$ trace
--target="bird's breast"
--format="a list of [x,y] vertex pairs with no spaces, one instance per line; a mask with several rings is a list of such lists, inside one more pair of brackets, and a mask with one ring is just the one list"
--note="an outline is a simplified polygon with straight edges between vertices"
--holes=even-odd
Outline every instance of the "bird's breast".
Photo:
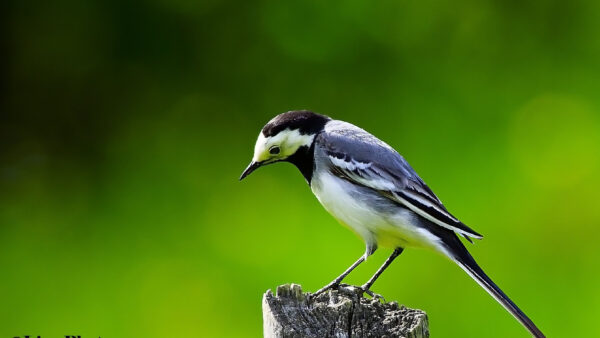
[[340,222],[350,228],[366,241],[374,240],[373,235],[376,225],[386,222],[369,207],[360,196],[360,191],[351,183],[335,176],[328,172],[322,172],[314,175],[311,185],[311,189],[324,208]]
[[316,171],[311,184],[311,189],[317,198],[327,211],[335,217],[339,222],[348,227],[356,233],[367,243],[376,243],[380,246],[391,247],[424,246],[431,246],[430,239],[427,233],[415,220],[417,216],[411,211],[391,201],[376,191],[353,183],[335,176],[327,171]]

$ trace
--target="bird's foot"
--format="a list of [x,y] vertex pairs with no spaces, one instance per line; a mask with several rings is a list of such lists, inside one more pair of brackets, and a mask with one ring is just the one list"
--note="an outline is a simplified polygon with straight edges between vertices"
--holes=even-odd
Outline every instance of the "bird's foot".
[[349,296],[360,296],[364,293],[361,287],[351,285],[342,283],[336,279],[313,294],[309,294],[308,299],[309,301],[317,297],[325,292],[329,290],[335,290],[341,293],[345,294]]
[[369,286],[365,284],[359,288],[363,291],[362,292],[367,294],[374,299],[379,300],[385,302],[385,298],[379,294],[375,293],[374,292],[370,290]]
[[375,293],[370,290],[370,285],[355,286],[343,283],[339,281],[335,280],[333,281],[317,291],[308,298],[313,299],[318,296],[329,290],[336,290],[343,293],[350,295],[358,295],[359,297],[366,293],[368,295],[372,298],[378,300],[385,302],[385,298],[379,294]]
[[341,281],[340,281],[336,279],[337,280],[335,280],[323,287],[313,294],[312,293],[312,297],[316,297],[328,290],[337,290],[341,286],[346,284],[341,284]]

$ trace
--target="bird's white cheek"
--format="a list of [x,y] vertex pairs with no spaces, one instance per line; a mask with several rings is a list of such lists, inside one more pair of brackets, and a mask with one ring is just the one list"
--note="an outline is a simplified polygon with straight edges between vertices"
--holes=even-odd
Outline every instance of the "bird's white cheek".
[[287,133],[287,138],[285,144],[285,156],[289,156],[293,154],[302,146],[310,146],[314,139],[314,135],[305,135],[301,134],[296,130]]

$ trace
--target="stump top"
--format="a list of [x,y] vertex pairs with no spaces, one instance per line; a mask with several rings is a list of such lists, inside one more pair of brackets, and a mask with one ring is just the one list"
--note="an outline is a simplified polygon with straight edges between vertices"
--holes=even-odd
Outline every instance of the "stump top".
[[363,297],[359,287],[347,286],[341,287],[337,290],[330,290],[316,297],[309,293],[304,293],[300,285],[294,284],[286,284],[277,287],[276,296],[269,290],[263,295],[263,324],[265,337],[395,337],[417,338],[429,337],[428,322],[426,313],[420,310],[410,309],[393,302],[383,303],[376,299],[368,299]]

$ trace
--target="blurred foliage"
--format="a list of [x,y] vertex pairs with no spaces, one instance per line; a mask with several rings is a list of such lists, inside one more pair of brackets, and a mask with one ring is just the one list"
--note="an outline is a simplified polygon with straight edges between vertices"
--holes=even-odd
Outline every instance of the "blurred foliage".
[[[364,127],[399,150],[454,213],[486,237],[468,248],[492,277],[550,337],[599,336],[600,297],[597,240],[600,233],[598,194],[600,187],[600,2],[592,0],[377,1],[114,1],[6,1],[0,6],[2,33],[0,127],[0,335],[136,337],[197,336],[255,337],[261,335],[261,294],[284,281],[301,283],[306,290],[316,290],[340,273],[363,252],[363,244],[322,209],[295,168],[286,164],[261,169],[240,184],[236,179],[250,159],[254,141],[262,125],[276,114],[293,109],[311,109]],[[375,291],[393,300],[428,311],[433,337],[526,337],[524,329],[456,266],[431,252],[408,250],[375,285]],[[347,279],[362,284],[390,252],[382,249]]]

